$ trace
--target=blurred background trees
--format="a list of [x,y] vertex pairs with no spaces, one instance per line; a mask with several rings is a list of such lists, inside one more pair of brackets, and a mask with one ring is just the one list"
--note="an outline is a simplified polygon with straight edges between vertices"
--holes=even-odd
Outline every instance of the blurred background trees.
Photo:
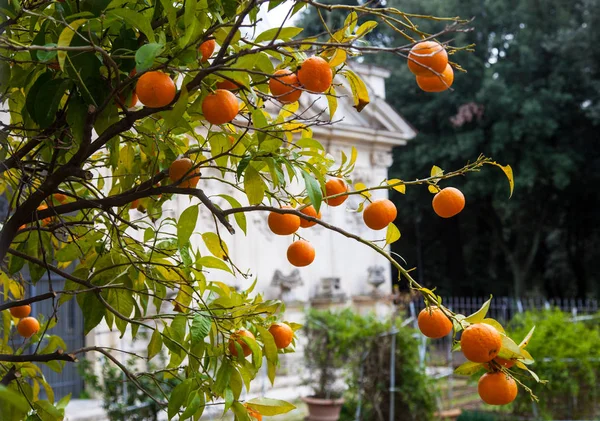
[[[389,55],[366,56],[364,60],[391,70],[393,74],[387,81],[387,100],[417,128],[419,135],[410,145],[397,150],[390,178],[403,176],[409,179],[428,174],[432,164],[448,169],[459,167],[466,156],[475,159],[481,152],[511,166],[515,173],[515,192],[510,202],[503,174],[452,181],[466,194],[467,206],[460,216],[447,220],[438,219],[430,208],[422,205],[431,199],[424,189],[407,189],[406,198],[396,192],[395,200],[399,211],[397,222],[404,238],[393,246],[416,271],[417,280],[427,285],[437,285],[442,295],[477,295],[491,292],[496,295],[568,297],[599,297],[596,262],[600,256],[600,232],[596,227],[600,195],[596,189],[600,178],[598,132],[600,121],[600,50],[594,47],[600,42],[600,15],[593,0],[528,2],[509,0],[434,0],[425,2],[390,0],[380,5],[399,7],[408,12],[474,18],[474,31],[457,35],[450,45],[475,44],[473,53],[458,51],[454,57],[468,73],[455,72],[454,91],[433,95],[419,90],[406,66],[406,58]],[[385,45],[403,45],[403,35],[381,27],[369,35],[369,42]],[[318,15],[304,15],[302,24],[309,31],[321,21]],[[331,13],[322,15],[326,22],[333,23],[344,17]],[[425,22],[422,30],[433,31]]]

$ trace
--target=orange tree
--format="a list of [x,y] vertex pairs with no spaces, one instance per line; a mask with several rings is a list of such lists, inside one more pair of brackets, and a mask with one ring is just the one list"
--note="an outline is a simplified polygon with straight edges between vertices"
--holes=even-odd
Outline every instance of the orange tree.
[[[370,204],[371,190],[392,188],[403,193],[408,186],[425,185],[439,196],[434,209],[447,218],[463,210],[464,196],[437,188],[439,183],[495,163],[484,156],[448,174],[434,166],[430,176],[415,181],[383,180],[376,187],[350,183],[357,152],[331,158],[310,127],[329,124],[337,106],[336,88],[344,78],[350,87],[357,113],[370,103],[365,83],[352,70],[351,59],[362,54],[396,54],[407,58],[417,83],[426,91],[448,90],[460,65],[447,60],[463,48],[442,42],[448,34],[466,29],[462,20],[414,15],[390,8],[322,4],[313,0],[286,2],[279,0],[58,0],[0,0],[0,92],[3,108],[0,137],[0,190],[10,205],[0,231],[2,334],[0,338],[0,411],[3,420],[32,419],[61,420],[68,397],[57,402],[38,365],[45,364],[57,371],[88,353],[101,353],[145,394],[139,376],[154,377],[156,372],[133,372],[119,362],[118,350],[97,346],[66,350],[63,339],[53,334],[59,306],[74,298],[83,311],[85,335],[102,322],[134,339],[143,333],[149,337],[145,360],[164,352],[168,363],[158,371],[178,384],[172,392],[148,396],[172,417],[199,419],[206,405],[220,402],[240,421],[285,412],[294,407],[286,402],[262,398],[240,401],[265,359],[270,380],[274,381],[279,353],[293,351],[297,323],[278,324],[284,303],[264,300],[251,281],[240,292],[223,282],[206,280],[227,272],[246,279],[248,272],[233,262],[220,232],[246,231],[246,212],[270,212],[269,223],[275,234],[298,236],[296,230],[318,224],[369,247],[386,257],[435,310],[436,318],[424,316],[419,321],[443,324],[427,331],[446,332],[449,318],[455,334],[479,322],[491,326],[481,341],[487,348],[473,351],[477,338],[469,342],[469,353],[478,360],[460,368],[459,372],[490,371],[511,379],[516,375],[497,356],[526,369],[532,358],[509,338],[495,321],[485,318],[485,309],[467,317],[450,312],[432,290],[422,288],[385,248],[401,236],[392,221],[397,213],[390,202]],[[320,207],[343,205],[348,195],[360,195],[364,200],[354,212],[369,208],[364,221],[374,229],[387,228],[384,242],[370,242],[320,219]],[[347,16],[340,27],[330,27],[324,19],[321,37],[302,38],[302,29],[288,24],[294,15],[310,7],[320,12],[338,10]],[[387,25],[407,39],[405,45],[381,48],[370,45],[363,38],[378,25]],[[299,238],[287,252],[292,264],[309,265],[315,256],[311,244]],[[214,225],[199,237],[209,253],[202,253],[193,237],[201,205],[213,215]],[[179,194],[194,201],[177,219],[162,216],[163,206]],[[288,6],[280,26],[260,31],[260,12]],[[329,112],[310,112],[309,95],[326,95]],[[437,34],[422,33],[416,24],[423,19],[433,19],[441,25]],[[52,313],[30,315],[30,304],[50,300]],[[33,296],[26,292],[42,278],[47,278],[51,291]],[[236,192],[236,198],[213,189],[210,197],[205,191],[207,181]],[[505,403],[516,389],[495,400],[485,382],[485,400]],[[63,290],[53,289],[51,274],[66,279]],[[137,219],[128,213],[135,208],[147,216]],[[512,184],[510,166],[504,169]],[[27,265],[28,280],[20,274]]]

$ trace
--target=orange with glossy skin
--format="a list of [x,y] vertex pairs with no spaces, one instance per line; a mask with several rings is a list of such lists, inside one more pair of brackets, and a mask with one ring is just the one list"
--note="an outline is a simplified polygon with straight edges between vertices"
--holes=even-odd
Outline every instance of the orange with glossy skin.
[[179,182],[182,178],[186,178],[178,184],[179,187],[188,188],[192,188],[196,187],[200,178],[200,174],[198,168],[192,170],[193,162],[188,158],[182,158],[174,161],[171,165],[169,169],[169,176],[172,182],[175,183]]
[[432,200],[432,205],[435,213],[442,218],[449,218],[455,216],[463,210],[465,205],[465,198],[461,191],[453,187],[446,187],[437,193]]
[[[289,235],[294,233],[298,230],[300,226],[301,220],[297,215],[289,214],[282,214],[274,212],[271,212],[268,217],[268,225],[270,229],[274,234],[281,235]],[[293,209],[289,206],[283,206],[282,209]]]
[[313,246],[307,241],[303,240],[299,240],[294,242],[288,247],[287,254],[287,258],[289,262],[293,265],[297,267],[304,267],[310,265],[314,261],[315,257],[315,250]]
[[452,67],[448,64],[441,74],[441,77],[437,75],[429,76],[417,76],[416,81],[418,85],[423,91],[428,92],[442,92],[448,89],[452,86],[454,78],[454,73]]
[[303,92],[297,88],[301,86],[295,73],[285,69],[280,69],[275,72],[269,81],[269,88],[272,95],[281,103],[291,103],[297,101]]
[[483,323],[477,323],[469,326],[463,331],[460,339],[461,349],[465,357],[470,361],[478,363],[486,363],[497,357],[502,345],[502,339],[500,334],[493,326]]
[[231,335],[231,339],[230,339],[228,347],[230,352],[234,357],[238,357],[238,352],[235,343],[236,342],[241,346],[244,356],[245,357],[249,356],[252,352],[250,348],[240,337],[247,337],[255,340],[255,336],[249,331],[245,329],[240,329]]
[[[300,211],[302,213],[308,216],[310,216],[316,218],[321,219],[321,212],[317,213],[315,209],[312,205],[310,205]],[[316,222],[301,218],[300,225],[300,227],[304,228],[308,228],[313,226],[316,225]]]
[[203,42],[199,47],[198,49],[201,53],[202,57],[200,62],[206,62],[212,55],[215,49],[216,43],[214,39],[210,40],[208,40]]
[[368,228],[375,230],[380,230],[388,226],[392,222],[394,221],[397,215],[397,210],[394,204],[389,199],[378,199],[367,205],[363,213],[363,219]]
[[214,93],[207,95],[202,102],[202,111],[205,119],[210,123],[216,125],[224,124],[230,122],[235,118],[239,111],[239,104],[237,99],[234,94],[227,90],[221,89],[217,89]]
[[417,76],[435,76],[435,74],[430,70],[432,70],[438,73],[442,73],[448,64],[448,54],[442,45],[433,41],[425,41],[419,43],[412,47],[409,54],[407,63],[410,71]]
[[444,337],[452,331],[453,325],[451,321],[438,306],[431,306],[421,311],[418,316],[418,325],[421,332],[427,337],[436,339]]
[[31,306],[29,305],[22,305],[24,306],[11,307],[9,310],[12,316],[18,318],[24,318],[28,316],[31,312]]
[[514,401],[518,393],[518,388],[514,379],[502,372],[485,373],[479,380],[478,385],[478,392],[482,400],[489,405],[505,405]]
[[29,338],[38,332],[40,328],[39,322],[33,317],[25,317],[20,320],[17,326],[17,330],[19,334],[25,338]]
[[228,80],[224,80],[222,81],[218,81],[216,85],[218,89],[222,89],[231,91],[236,90],[240,88],[237,84]]
[[145,106],[151,108],[158,108],[163,107],[171,103],[175,97],[176,93],[176,87],[172,79],[165,73],[157,71],[152,71],[143,74],[138,80],[135,90],[140,102]]
[[269,331],[273,337],[276,345],[278,349],[283,349],[288,347],[291,343],[294,337],[294,333],[290,326],[284,323],[275,323],[269,327]]
[[[345,181],[339,178],[334,178],[327,181],[325,187],[325,196],[330,196],[343,193],[348,191],[348,187]],[[325,201],[328,205],[333,207],[338,206],[344,203],[347,199],[349,195],[343,195],[333,198],[325,199]]]
[[333,73],[327,61],[326,61],[320,57],[314,56],[307,59],[303,62],[298,70],[297,75],[298,79],[304,88],[310,91],[321,93],[327,91],[331,85],[333,80]]

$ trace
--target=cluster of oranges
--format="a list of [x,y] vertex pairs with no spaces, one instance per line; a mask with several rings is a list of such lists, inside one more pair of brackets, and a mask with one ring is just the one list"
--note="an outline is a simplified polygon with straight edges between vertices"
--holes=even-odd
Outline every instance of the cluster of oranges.
[[29,338],[35,334],[40,330],[40,325],[37,319],[33,317],[28,317],[31,312],[31,305],[23,305],[21,306],[11,307],[9,310],[12,316],[16,318],[20,319],[17,325],[17,330],[20,335],[25,338]]
[[[502,344],[502,338],[500,333],[494,326],[484,323],[475,323],[470,325],[462,331],[460,342],[462,352],[466,359],[475,363],[484,363],[488,371],[480,379],[478,385],[478,392],[483,401],[491,405],[504,405],[510,403],[516,398],[518,391],[517,385],[514,379],[503,371],[500,367],[508,369],[514,365],[515,361],[498,357]],[[422,310],[418,316],[418,325],[421,332],[429,338],[443,338],[453,330],[453,323],[441,308],[435,306],[431,306]],[[493,360],[496,364],[491,363]]]
[[[251,355],[251,349],[242,338],[244,337],[255,340],[255,336],[249,330],[242,328],[231,334],[228,346],[228,348],[232,356],[238,357],[238,344],[241,349],[244,357]],[[278,349],[285,349],[290,345],[294,337],[294,333],[291,327],[284,323],[274,323],[269,327],[269,331],[273,337],[275,344]]]
[[416,82],[421,89],[426,92],[441,92],[450,88],[454,80],[454,73],[452,68],[448,61],[448,55],[444,47],[439,43],[432,41],[425,41],[416,44],[410,51],[408,57],[408,68],[416,77]]

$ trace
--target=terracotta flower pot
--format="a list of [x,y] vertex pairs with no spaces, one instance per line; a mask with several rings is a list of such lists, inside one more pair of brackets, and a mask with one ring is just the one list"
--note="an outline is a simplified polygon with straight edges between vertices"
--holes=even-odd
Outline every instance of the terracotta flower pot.
[[334,399],[323,399],[312,397],[303,397],[302,400],[307,404],[309,413],[308,417],[304,420],[311,421],[338,421],[340,416],[341,409],[344,402],[344,398]]

